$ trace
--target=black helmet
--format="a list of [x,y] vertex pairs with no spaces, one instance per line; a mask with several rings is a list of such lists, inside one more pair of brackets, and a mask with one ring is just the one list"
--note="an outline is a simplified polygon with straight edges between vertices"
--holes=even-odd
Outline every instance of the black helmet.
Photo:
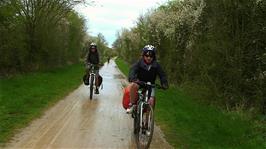
[[146,45],[142,50],[143,54],[142,52],[143,55],[148,55],[155,56],[156,50],[156,48],[152,45]]

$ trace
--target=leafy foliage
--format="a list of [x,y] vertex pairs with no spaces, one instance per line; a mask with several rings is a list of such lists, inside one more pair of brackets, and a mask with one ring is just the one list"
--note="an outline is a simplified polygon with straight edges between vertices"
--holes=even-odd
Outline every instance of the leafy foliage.
[[17,72],[22,72],[54,67],[60,66],[69,63],[76,63],[79,59],[82,46],[85,29],[84,26],[84,20],[75,12],[72,9],[75,4],[79,3],[79,1],[69,0],[53,0],[49,1],[43,0],[12,0],[8,1],[0,1],[0,31],[1,35],[0,44],[0,74],[7,74]]
[[266,75],[266,37],[265,23],[266,11],[266,2],[249,0],[243,1],[235,0],[237,1],[226,0],[222,1],[202,0],[189,0],[185,1],[171,1],[166,4],[139,17],[136,26],[129,30],[125,29],[118,33],[114,46],[121,57],[131,63],[139,58],[140,49],[146,44],[154,44],[158,49],[158,58],[166,70],[170,80],[177,85],[194,84],[203,88],[208,92],[204,94],[211,102],[220,103],[229,108],[236,108],[240,107],[258,112],[262,112],[266,113]]

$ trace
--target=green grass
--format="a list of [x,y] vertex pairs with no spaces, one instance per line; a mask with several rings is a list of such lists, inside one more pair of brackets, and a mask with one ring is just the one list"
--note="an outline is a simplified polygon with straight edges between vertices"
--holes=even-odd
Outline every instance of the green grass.
[[179,148],[199,148],[222,149],[257,149],[255,148],[261,149],[266,147],[264,143],[263,147],[263,139],[261,134],[256,129],[255,124],[251,120],[245,119],[241,116],[235,113],[231,112],[225,112],[215,107],[202,104],[197,102],[187,95],[181,92],[176,88],[170,88],[169,90],[164,92],[158,90],[157,95],[156,120],[161,127],[164,131],[167,139],[174,147]]
[[[265,137],[264,140],[262,132],[255,122],[247,118],[243,118],[243,116],[233,112],[226,112],[216,107],[197,102],[199,100],[193,100],[193,97],[181,92],[179,88],[172,87],[166,91],[158,90],[156,92],[156,101],[155,118],[156,122],[164,132],[167,141],[176,148],[187,149],[261,149],[266,148]],[[124,65],[122,67],[122,72],[126,74],[128,73],[124,67],[129,67]],[[116,64],[120,65],[123,62],[119,62]]]
[[0,81],[0,131],[0,143],[4,143],[10,139],[18,128],[22,128],[26,126],[29,122],[35,118],[40,116],[45,109],[52,105],[57,101],[64,97],[68,93],[80,85],[82,81],[81,79],[84,71],[81,64],[77,64],[46,72],[39,72],[15,76],[11,78],[7,79],[2,78]]
[[124,74],[127,76],[129,72],[129,65],[124,61],[120,58],[116,58],[116,60],[115,61],[118,67],[122,72]]

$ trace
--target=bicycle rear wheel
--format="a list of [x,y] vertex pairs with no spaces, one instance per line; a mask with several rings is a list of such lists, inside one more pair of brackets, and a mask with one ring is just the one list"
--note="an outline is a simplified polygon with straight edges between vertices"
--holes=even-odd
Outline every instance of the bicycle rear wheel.
[[133,127],[134,135],[137,136],[135,135],[139,133],[139,127],[140,129],[139,122],[140,124],[139,119],[139,115],[138,115],[136,110],[138,109],[134,109],[132,114],[132,118],[134,118],[133,123]]
[[141,118],[139,119],[139,123],[138,123],[139,128],[136,134],[135,133],[136,138],[136,142],[137,146],[138,149],[148,149],[152,140],[153,133],[154,129],[154,114],[153,110],[151,106],[147,104],[143,110],[143,114],[138,116],[142,116],[142,127],[140,127],[140,122]]
[[94,76],[91,76],[90,79],[90,100],[92,100],[93,94],[94,80]]

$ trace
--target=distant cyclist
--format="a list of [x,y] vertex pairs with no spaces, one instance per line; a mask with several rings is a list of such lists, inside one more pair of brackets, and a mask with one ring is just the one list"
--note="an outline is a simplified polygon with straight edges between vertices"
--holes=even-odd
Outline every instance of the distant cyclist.
[[110,59],[109,55],[107,59],[108,65],[110,61]]
[[[96,85],[95,94],[99,94],[98,85],[99,87],[99,78],[98,80],[99,76],[99,61],[100,63],[99,54],[97,49],[97,45],[95,43],[91,43],[89,46],[89,50],[87,54],[86,53],[85,63],[87,67],[86,68],[87,77],[90,77],[89,76],[89,75],[91,68],[91,64],[95,65],[96,75]],[[88,78],[86,78],[88,79],[90,78]]]
[[[150,82],[155,85],[156,76],[158,75],[160,79],[161,86],[164,90],[168,88],[168,83],[167,78],[165,73],[158,62],[156,60],[156,50],[154,46],[150,45],[146,45],[142,50],[142,58],[131,67],[130,70],[128,79],[130,83],[128,87],[129,87],[130,97],[130,102],[128,110],[127,108],[127,113],[132,113],[133,110],[132,105],[136,103],[136,93],[140,86],[139,87],[138,81],[149,82]],[[153,102],[152,103],[153,108],[154,106],[155,91],[153,88],[152,90],[151,97]]]

